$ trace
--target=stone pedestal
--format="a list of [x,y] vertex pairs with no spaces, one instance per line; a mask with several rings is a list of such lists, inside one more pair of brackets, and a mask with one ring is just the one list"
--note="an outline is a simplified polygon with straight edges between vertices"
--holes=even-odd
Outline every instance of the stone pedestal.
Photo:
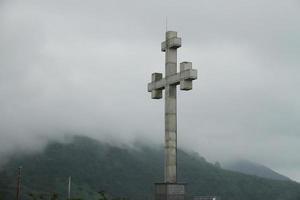
[[184,200],[185,198],[185,184],[181,183],[155,183],[155,200]]

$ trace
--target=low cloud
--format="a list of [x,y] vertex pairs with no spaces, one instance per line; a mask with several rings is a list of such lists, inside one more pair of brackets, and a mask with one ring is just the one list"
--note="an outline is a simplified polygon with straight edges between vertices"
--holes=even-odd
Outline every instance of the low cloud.
[[50,140],[59,140],[67,134],[84,134],[99,139],[130,143],[138,138],[144,138],[156,143],[163,143],[163,100],[152,100],[146,90],[152,72],[164,72],[164,56],[160,50],[160,42],[164,39],[165,17],[168,16],[168,28],[177,30],[183,38],[183,46],[179,51],[179,61],[192,61],[199,74],[199,78],[194,83],[194,89],[186,93],[182,91],[178,91],[178,137],[180,146],[194,150],[211,160],[221,160],[241,157],[259,162],[300,181],[300,163],[296,154],[299,150],[300,142],[298,122],[300,118],[299,91],[300,79],[299,58],[300,48],[299,1],[257,1],[246,2],[233,0],[227,1],[190,1],[186,2],[170,1],[84,1],[0,1],[0,127],[0,153],[1,157],[16,151],[35,151],[41,149]]

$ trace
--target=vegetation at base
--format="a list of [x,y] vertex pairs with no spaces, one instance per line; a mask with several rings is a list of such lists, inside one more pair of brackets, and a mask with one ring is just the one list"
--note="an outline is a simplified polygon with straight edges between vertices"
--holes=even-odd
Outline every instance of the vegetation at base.
[[[39,193],[33,194],[35,193],[29,193],[28,196],[29,196],[31,200],[48,200],[46,199],[53,200],[62,200],[60,199],[67,200],[85,200],[81,198],[74,198],[74,197],[69,199],[64,198],[60,198],[58,194],[54,193],[49,194]],[[128,200],[127,198],[117,197],[117,198],[110,196],[106,193],[103,191],[99,192],[98,191],[99,196],[97,200]]]
[[[113,197],[120,197],[133,200],[148,199],[153,199],[154,182],[162,182],[163,172],[163,148],[155,148],[142,145],[138,145],[134,148],[113,146],[85,137],[75,137],[71,143],[50,143],[43,153],[32,155],[14,156],[10,162],[6,164],[0,174],[0,191],[3,195],[3,200],[8,200],[15,199],[15,183],[18,166],[23,165],[22,184],[22,200],[29,200],[33,198],[27,194],[49,194],[57,193],[60,199],[66,199],[67,193],[68,177],[72,175],[72,196],[84,200],[99,200],[99,193],[96,191],[105,191]],[[188,198],[198,195],[214,195],[219,196],[224,200],[263,200],[267,199],[278,200],[300,200],[300,184],[289,180],[287,181],[272,180],[233,172],[222,169],[219,164],[211,164],[197,154],[178,150],[178,163],[179,181],[188,183],[187,188]]]

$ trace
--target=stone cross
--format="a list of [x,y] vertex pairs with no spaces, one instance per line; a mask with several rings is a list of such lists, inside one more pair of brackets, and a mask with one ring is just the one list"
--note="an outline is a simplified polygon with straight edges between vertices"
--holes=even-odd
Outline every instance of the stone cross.
[[177,72],[177,48],[181,47],[181,38],[177,37],[177,32],[173,31],[167,31],[165,41],[161,45],[161,51],[165,52],[165,75],[164,79],[162,73],[152,73],[152,81],[148,85],[148,92],[151,92],[152,99],[162,99],[162,90],[165,89],[165,167],[165,183],[177,183],[177,101],[176,96],[177,93],[176,88],[179,84],[181,90],[192,90],[192,81],[197,79],[197,70],[192,69],[192,62],[184,62],[180,63],[180,72]]

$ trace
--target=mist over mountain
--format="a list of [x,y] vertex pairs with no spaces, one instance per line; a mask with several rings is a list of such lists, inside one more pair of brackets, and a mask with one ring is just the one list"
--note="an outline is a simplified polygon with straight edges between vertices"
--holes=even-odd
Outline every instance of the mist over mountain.
[[[43,152],[30,155],[15,155],[10,160],[0,171],[0,192],[4,200],[10,200],[15,198],[15,189],[17,168],[21,165],[23,166],[22,187],[22,200],[29,200],[28,194],[32,193],[37,195],[53,193],[58,193],[60,198],[65,198],[67,189],[68,177],[72,175],[72,197],[81,197],[87,200],[92,200],[97,199],[97,191],[104,191],[116,197],[127,197],[133,200],[146,199],[152,199],[153,195],[153,183],[162,181],[163,173],[163,148],[159,147],[147,146],[143,144],[136,144],[134,148],[127,146],[115,146],[85,137],[79,136],[67,143],[59,143],[55,142],[48,144],[47,148]],[[261,200],[270,199],[299,200],[300,196],[300,184],[289,180],[284,181],[267,179],[243,174],[225,170],[215,165],[208,162],[196,153],[189,153],[179,150],[178,160],[179,176],[179,181],[188,183],[188,195],[189,200],[193,195],[216,195],[221,196],[223,200]]]
[[229,161],[222,163],[222,167],[225,169],[243,173],[245,174],[258,176],[260,177],[272,179],[277,180],[289,180],[291,179],[278,173],[266,166],[253,162],[243,159],[239,159],[234,161]]
[[164,39],[166,24],[165,19],[168,15],[168,29],[178,31],[178,36],[182,38],[182,46],[178,53],[178,62],[191,61],[200,76],[193,84],[194,89],[190,93],[178,92],[178,141],[181,146],[199,152],[209,160],[244,157],[256,162],[265,164],[294,179],[300,181],[300,160],[297,159],[300,145],[299,133],[300,105],[299,83],[300,77],[300,23],[299,0],[254,0],[248,1],[226,0],[192,0],[186,1],[150,0],[92,0],[80,1],[60,0],[0,0],[0,134],[0,157],[17,152],[37,152],[44,148],[49,140],[59,140],[63,133],[78,133],[106,141],[109,134],[120,141],[130,143],[138,136],[159,144],[164,140],[164,101],[153,101],[147,91],[147,85],[153,72],[164,72],[164,55],[161,51],[161,43]]

